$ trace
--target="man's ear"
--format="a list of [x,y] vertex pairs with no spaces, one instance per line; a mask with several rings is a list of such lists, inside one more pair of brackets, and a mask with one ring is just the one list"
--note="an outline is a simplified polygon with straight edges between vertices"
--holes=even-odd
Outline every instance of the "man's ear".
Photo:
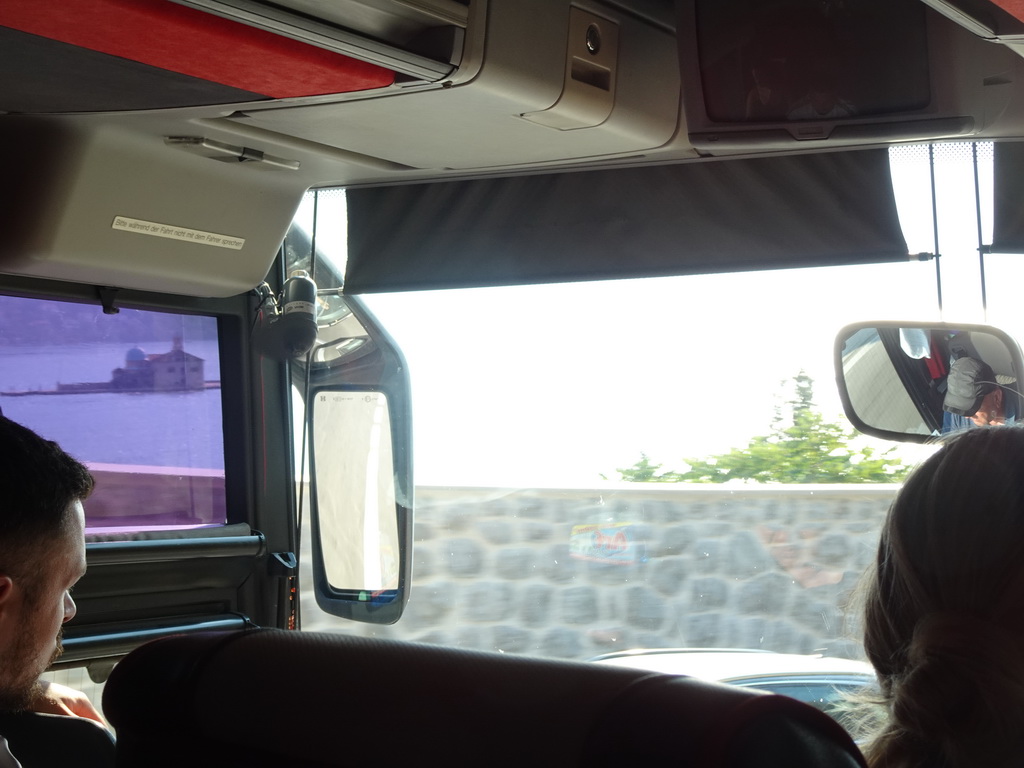
[[0,611],[4,608],[10,600],[14,591],[14,583],[11,577],[4,574],[0,574]]

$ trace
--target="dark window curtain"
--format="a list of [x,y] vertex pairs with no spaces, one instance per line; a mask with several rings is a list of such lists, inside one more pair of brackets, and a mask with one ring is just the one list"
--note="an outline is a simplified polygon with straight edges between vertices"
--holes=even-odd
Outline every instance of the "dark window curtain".
[[886,149],[771,158],[709,161],[671,165],[356,189],[348,191],[349,256],[345,292],[362,293],[690,274],[776,268],[907,260],[907,246],[899,227]]
[[994,144],[993,192],[994,206],[993,229],[993,242],[989,250],[996,253],[1024,253],[1024,142],[1002,141]]

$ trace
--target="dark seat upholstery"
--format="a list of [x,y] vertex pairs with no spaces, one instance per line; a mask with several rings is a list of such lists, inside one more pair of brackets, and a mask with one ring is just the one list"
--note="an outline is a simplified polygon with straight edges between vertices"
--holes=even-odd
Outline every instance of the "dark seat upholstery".
[[0,735],[7,739],[11,752],[25,768],[66,768],[71,765],[80,768],[113,768],[115,764],[115,743],[109,731],[87,719],[67,716],[22,712],[0,714]]
[[642,765],[781,768],[864,766],[858,751],[842,729],[819,711],[788,698],[688,679],[578,662],[561,662],[325,634],[256,630],[175,637],[155,641],[134,651],[116,667],[104,691],[104,711],[118,733],[118,766],[316,767],[331,766],[607,766]]

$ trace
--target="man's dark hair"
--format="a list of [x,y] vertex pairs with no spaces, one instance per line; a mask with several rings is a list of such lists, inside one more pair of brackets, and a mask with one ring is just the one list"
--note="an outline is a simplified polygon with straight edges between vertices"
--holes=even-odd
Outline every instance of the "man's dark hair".
[[32,431],[0,415],[0,573],[26,574],[34,569],[26,559],[36,546],[58,537],[68,522],[67,510],[73,502],[87,498],[94,488],[94,478],[85,466],[63,451],[55,442],[47,441]]

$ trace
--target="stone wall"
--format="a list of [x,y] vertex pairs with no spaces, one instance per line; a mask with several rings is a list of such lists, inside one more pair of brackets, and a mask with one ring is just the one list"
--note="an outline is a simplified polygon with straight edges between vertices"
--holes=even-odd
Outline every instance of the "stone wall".
[[[719,486],[636,484],[600,489],[507,490],[474,488],[417,488],[413,588],[405,616],[395,626],[381,627],[344,622],[322,614],[307,591],[303,596],[303,629],[336,631],[508,652],[581,659],[616,650],[638,647],[737,647],[858,657],[855,601],[850,595],[873,556],[880,525],[897,486],[792,486],[727,488]],[[309,558],[305,557],[304,586],[311,584]]]
[[[640,647],[738,647],[861,658],[850,593],[873,556],[882,519],[898,486],[792,486],[727,488],[712,486],[637,484],[601,489],[510,490],[471,488],[417,488],[413,591],[404,617],[396,625],[383,627],[338,620],[321,612],[313,599],[308,524],[303,536],[302,577],[303,629],[449,644],[470,648],[580,659],[616,650]],[[103,686],[92,684],[83,668],[50,673],[48,677],[86,692],[99,705]],[[589,549],[579,541],[597,538],[611,546]]]

